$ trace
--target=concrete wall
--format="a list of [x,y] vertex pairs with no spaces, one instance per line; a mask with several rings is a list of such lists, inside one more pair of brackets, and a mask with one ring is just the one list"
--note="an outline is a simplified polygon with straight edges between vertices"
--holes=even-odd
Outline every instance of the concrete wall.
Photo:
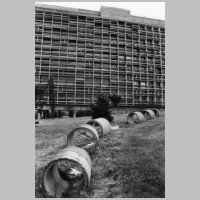
[[161,20],[154,19],[148,18],[143,17],[133,16],[130,14],[130,10],[123,9],[110,7],[102,6],[100,10],[101,14],[101,17],[111,19],[113,19],[125,21],[129,21],[134,23],[145,24],[153,25],[163,27],[165,26],[165,21]]
[[130,10],[123,9],[110,7],[103,6],[102,5],[100,9],[101,15],[101,17],[106,17],[111,18],[120,17],[124,18],[125,17],[130,17]]

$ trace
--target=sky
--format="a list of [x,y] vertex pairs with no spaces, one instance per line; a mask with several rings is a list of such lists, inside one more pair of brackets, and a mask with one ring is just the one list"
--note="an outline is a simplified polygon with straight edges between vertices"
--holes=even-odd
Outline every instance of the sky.
[[143,17],[152,18],[156,19],[165,20],[165,2],[35,2],[37,3],[53,5],[68,7],[75,8],[91,10],[100,11],[100,8],[103,4],[103,6],[107,6],[119,8],[127,9],[131,11],[131,15],[133,15]]

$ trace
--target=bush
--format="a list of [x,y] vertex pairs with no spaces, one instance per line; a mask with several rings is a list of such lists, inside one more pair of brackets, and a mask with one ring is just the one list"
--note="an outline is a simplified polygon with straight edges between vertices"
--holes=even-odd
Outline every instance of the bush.
[[113,116],[111,114],[111,110],[110,101],[107,95],[103,94],[99,94],[97,97],[97,99],[95,103],[91,104],[91,111],[92,119],[98,118],[103,117],[101,118],[106,118],[109,122],[113,121]]
[[113,95],[109,95],[109,99],[110,99],[113,106],[117,107],[121,101],[121,96],[116,94],[111,94]]

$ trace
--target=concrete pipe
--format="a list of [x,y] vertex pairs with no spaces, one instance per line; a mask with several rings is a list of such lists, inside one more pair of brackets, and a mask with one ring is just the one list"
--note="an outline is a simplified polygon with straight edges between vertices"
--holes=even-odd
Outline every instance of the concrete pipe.
[[155,108],[151,108],[150,110],[152,110],[157,118],[158,116],[159,118],[160,114],[159,110]]
[[144,116],[146,120],[149,120],[155,117],[155,114],[152,110],[148,109],[149,110],[140,111]]
[[88,152],[92,152],[99,148],[99,137],[98,133],[94,127],[90,125],[86,124],[83,124],[76,128],[71,131],[67,136],[67,146],[75,146],[80,147],[88,151]]
[[71,194],[78,193],[82,190],[86,189],[90,185],[91,171],[91,161],[90,157],[87,152],[83,149],[78,147],[72,146],[61,150],[55,157],[55,158],[46,165],[43,171],[42,178],[42,183],[43,187],[49,196],[60,198],[67,194]]
[[131,112],[128,116],[127,118],[127,122],[131,124],[136,123],[140,123],[144,121],[145,120],[144,115],[140,112]]
[[111,130],[110,122],[106,119],[104,118],[99,118],[91,120],[88,122],[86,123],[92,126],[96,129],[99,135],[99,137],[101,137],[106,134],[110,132]]

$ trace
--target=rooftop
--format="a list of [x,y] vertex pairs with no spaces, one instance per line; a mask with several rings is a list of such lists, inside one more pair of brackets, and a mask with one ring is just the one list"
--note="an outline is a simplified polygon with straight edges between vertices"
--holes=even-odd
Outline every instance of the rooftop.
[[118,8],[103,6],[101,6],[100,11],[94,11],[90,10],[80,9],[65,7],[50,5],[35,3],[35,7],[37,8],[41,8],[47,10],[55,12],[61,12],[59,11],[65,12],[65,11],[76,14],[77,15],[92,16],[97,18],[101,18],[114,20],[123,21],[134,23],[143,24],[148,25],[161,27],[165,27],[165,21],[156,19],[142,17],[136,16],[131,15],[129,10]]

